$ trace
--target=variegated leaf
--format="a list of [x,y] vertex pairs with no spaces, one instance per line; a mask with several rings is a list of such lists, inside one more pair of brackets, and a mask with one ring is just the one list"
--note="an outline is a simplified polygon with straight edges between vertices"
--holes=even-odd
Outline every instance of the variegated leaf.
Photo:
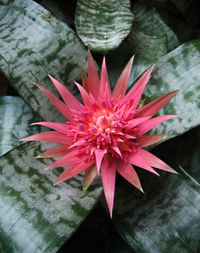
[[42,85],[56,93],[52,83],[48,77],[48,73],[65,84],[70,91],[76,92],[73,80],[81,79],[81,67],[87,69],[87,52],[72,29],[62,22],[58,21],[51,13],[33,1],[29,0],[10,1],[0,0],[0,59],[1,69],[26,103],[30,105],[41,116],[45,119],[51,121],[65,120],[57,111],[48,100],[33,83],[33,81]]
[[199,100],[200,94],[200,77],[199,73],[200,65],[200,40],[195,40],[190,42],[183,44],[171,52],[160,58],[156,64],[151,78],[145,90],[145,94],[153,100],[158,97],[167,93],[175,90],[179,90],[178,94],[160,111],[160,114],[175,114],[180,115],[180,117],[163,123],[158,127],[151,132],[155,134],[164,134],[173,137],[179,135],[196,126],[200,124],[200,104]]
[[39,126],[30,127],[29,123],[30,124],[34,122],[39,121],[39,117],[32,111],[30,107],[25,104],[23,100],[19,97],[13,96],[7,96],[3,97],[0,97],[0,156],[17,146],[22,144],[19,140],[21,138],[41,131],[43,128]]
[[32,143],[25,143],[0,158],[0,236],[1,234],[0,249],[1,252],[39,253],[44,252],[52,253],[56,252],[60,247],[71,235],[85,218],[93,207],[101,192],[101,187],[96,185],[90,188],[84,198],[81,197],[81,188],[82,176],[80,175],[66,182],[53,186],[58,174],[58,170],[47,171],[43,171],[43,168],[50,163],[50,159],[33,159],[38,153],[47,148],[47,144],[43,145]]
[[95,0],[78,0],[76,10],[75,23],[77,32],[83,43],[93,51],[98,51],[104,53],[116,49],[128,34],[130,32],[133,21],[133,15],[130,10],[130,0],[119,0],[121,1],[113,0],[103,0],[99,1]]

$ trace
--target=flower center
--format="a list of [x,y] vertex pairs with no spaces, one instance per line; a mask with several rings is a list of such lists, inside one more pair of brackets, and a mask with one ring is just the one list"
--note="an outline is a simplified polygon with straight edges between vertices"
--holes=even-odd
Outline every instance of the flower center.
[[94,159],[94,151],[97,149],[102,149],[113,158],[118,158],[125,159],[126,153],[129,152],[133,152],[137,146],[134,142],[135,134],[134,129],[128,130],[126,129],[127,123],[130,120],[134,117],[134,113],[129,120],[126,115],[126,108],[121,108],[126,105],[111,106],[108,108],[103,108],[96,105],[95,110],[86,110],[79,113],[73,116],[74,119],[73,122],[68,123],[69,129],[71,129],[71,135],[75,143],[77,142],[78,147],[79,151],[78,155],[90,155],[89,160]]

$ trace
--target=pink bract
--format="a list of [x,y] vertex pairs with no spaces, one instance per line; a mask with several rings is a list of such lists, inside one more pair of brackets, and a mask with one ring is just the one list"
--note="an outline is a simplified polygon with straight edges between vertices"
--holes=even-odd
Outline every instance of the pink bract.
[[83,76],[83,86],[75,82],[82,96],[83,104],[78,100],[68,91],[66,87],[50,76],[50,78],[62,97],[64,102],[61,101],[44,87],[37,85],[51,101],[55,106],[68,120],[66,123],[40,122],[35,123],[32,125],[42,125],[50,128],[54,130],[36,134],[22,139],[26,141],[44,141],[60,144],[50,149],[37,157],[61,157],[46,168],[46,170],[61,167],[68,166],[56,181],[56,184],[71,178],[84,171],[83,192],[85,192],[97,175],[101,175],[105,195],[111,218],[112,216],[115,187],[116,172],[137,188],[142,191],[141,183],[133,165],[138,166],[157,175],[159,174],[152,167],[170,172],[176,173],[171,167],[149,152],[143,149],[144,148],[162,140],[163,135],[146,135],[148,131],[165,121],[177,117],[176,115],[169,115],[154,117],[154,115],[174,97],[177,91],[174,91],[160,97],[141,108],[137,108],[144,89],[150,77],[153,67],[149,68],[138,80],[126,95],[127,87],[132,67],[133,58],[129,61],[119,78],[113,92],[111,92],[106,66],[105,58],[103,59],[100,80],[92,57],[89,51],[88,58],[88,77]]

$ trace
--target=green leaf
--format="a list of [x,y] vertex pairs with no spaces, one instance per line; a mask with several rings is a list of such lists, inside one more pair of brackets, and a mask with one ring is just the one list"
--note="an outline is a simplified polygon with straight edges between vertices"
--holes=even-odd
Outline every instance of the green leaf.
[[162,56],[173,49],[178,46],[178,40],[176,36],[172,30],[168,27],[162,19],[158,12],[154,8],[150,7],[140,4],[134,4],[132,10],[135,17],[133,26],[130,33],[124,42],[120,45],[119,49],[110,53],[107,58],[108,65],[110,72],[111,82],[113,86],[117,80],[123,67],[132,56],[135,55],[132,74],[129,83],[131,84],[149,67],[154,63]]
[[21,98],[13,96],[7,96],[3,97],[0,97],[0,156],[22,143],[18,140],[21,138],[41,131],[43,128],[36,126],[31,127],[28,125],[34,122],[39,121],[39,117],[33,112],[29,106],[27,106]]
[[199,212],[200,206],[200,185],[189,177],[185,176],[164,173],[159,177],[147,175],[142,181],[144,188],[145,194],[140,193],[131,186],[127,184],[126,186],[120,187],[116,194],[117,198],[115,205],[115,215],[113,216],[113,220],[119,232],[130,246],[137,252],[146,252],[150,253],[159,252],[165,253],[170,252],[181,252],[185,253],[192,252],[198,252],[200,245],[199,235],[200,227],[200,216]]
[[93,185],[83,199],[81,196],[81,189],[82,175],[77,176],[64,183],[54,186],[53,185],[58,174],[58,170],[46,171],[43,170],[51,160],[47,159],[34,159],[32,158],[48,147],[46,144],[31,143],[26,143],[11,151],[0,158],[0,235],[1,239],[0,252],[56,252],[60,247],[71,235],[85,218],[93,207],[102,191],[101,187]]
[[10,1],[0,0],[0,35],[1,39],[0,46],[0,61],[1,69],[14,87],[25,101],[28,104],[41,116],[46,120],[53,121],[59,121],[64,120],[60,114],[36,86],[31,82],[35,82],[40,84],[57,94],[48,76],[48,73],[66,85],[67,83],[67,88],[75,93],[76,91],[73,81],[81,78],[81,67],[86,70],[87,66],[87,51],[83,46],[78,38],[71,28],[51,15],[51,13],[33,1],[27,0]]
[[135,22],[131,32],[128,38],[132,41],[132,45],[134,49],[135,57],[133,73],[134,79],[135,80],[149,67],[154,63],[162,56],[175,48],[179,45],[178,39],[174,32],[168,27],[159,14],[155,8],[154,8],[139,4],[135,4],[133,8],[133,13],[135,16]]
[[117,48],[124,39],[128,34],[130,32],[133,20],[133,16],[130,10],[130,0],[119,0],[121,1],[113,0],[100,1],[94,0],[78,0],[76,9],[75,22],[76,29],[79,36],[85,45],[93,51],[100,52],[104,53]]
[[154,129],[151,133],[158,134],[164,134],[173,137],[179,135],[196,126],[200,124],[200,117],[198,117],[200,110],[200,104],[199,100],[200,94],[200,77],[199,73],[200,63],[200,40],[195,40],[184,44],[179,47],[166,55],[160,58],[156,64],[151,78],[145,90],[145,94],[153,100],[158,97],[174,90],[179,90],[178,94],[162,109],[160,110],[160,114],[175,114],[180,115],[180,117],[163,123],[158,127]]

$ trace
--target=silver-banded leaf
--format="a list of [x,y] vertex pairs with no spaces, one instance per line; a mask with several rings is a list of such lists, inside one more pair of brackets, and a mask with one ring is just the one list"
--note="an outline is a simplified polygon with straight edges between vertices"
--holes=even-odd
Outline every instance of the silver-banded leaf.
[[185,176],[163,173],[162,172],[161,177],[146,175],[145,179],[142,177],[142,182],[145,194],[140,193],[131,186],[127,184],[122,187],[120,187],[116,193],[117,199],[115,202],[115,212],[113,218],[113,220],[119,232],[130,246],[137,252],[146,253],[146,252],[151,253],[160,252],[164,253],[173,252],[180,252],[185,253],[192,252],[197,253],[199,249],[200,245],[199,233],[200,229],[200,185],[189,177]]
[[76,30],[83,43],[93,51],[100,52],[104,53],[117,48],[124,39],[128,34],[130,32],[133,21],[133,15],[130,10],[130,0],[100,0],[102,1],[94,0],[78,0],[76,9],[75,22]]
[[76,92],[73,81],[81,78],[81,67],[86,70],[87,66],[87,51],[83,46],[79,39],[71,28],[51,15],[51,13],[33,1],[29,0],[10,1],[2,0],[0,2],[0,61],[1,69],[14,87],[25,101],[28,104],[41,116],[45,119],[51,121],[59,121],[64,119],[36,86],[31,82],[35,82],[40,84],[57,94],[47,74],[49,74],[65,84],[70,91]]
[[19,97],[13,96],[7,96],[3,97],[0,97],[0,156],[17,146],[21,145],[20,138],[42,131],[43,128],[39,126],[30,127],[30,124],[34,122],[39,121],[39,117],[34,113],[30,107],[25,104],[23,100]]
[[200,65],[200,40],[196,40],[183,44],[174,50],[159,59],[155,66],[152,76],[145,90],[145,94],[153,100],[158,97],[167,93],[175,90],[179,90],[178,94],[162,109],[160,110],[160,114],[171,114],[180,115],[180,117],[163,123],[158,127],[154,129],[151,133],[158,134],[164,134],[173,137],[181,134],[200,124],[200,104],[199,100],[200,94],[200,77],[199,73]]
[[44,148],[48,148],[46,144],[42,145],[37,143],[26,143],[9,152],[0,158],[0,241],[0,252],[40,253],[42,252],[55,253],[60,247],[71,235],[85,218],[93,207],[102,191],[100,187],[96,185],[90,188],[84,198],[81,197],[81,188],[82,176],[80,175],[68,181],[55,186],[53,184],[58,174],[58,170],[46,171],[42,169],[50,163],[50,159],[33,159],[33,157],[40,153]]

